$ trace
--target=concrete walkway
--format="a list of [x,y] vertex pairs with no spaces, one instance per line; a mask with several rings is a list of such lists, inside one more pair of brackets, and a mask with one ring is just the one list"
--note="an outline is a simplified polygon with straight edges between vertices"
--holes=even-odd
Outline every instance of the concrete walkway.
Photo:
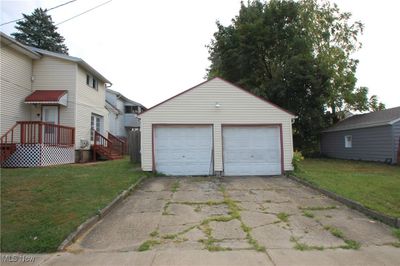
[[258,177],[224,178],[179,178],[161,177],[147,180],[133,194],[69,248],[67,252],[44,255],[34,255],[24,254],[25,258],[2,255],[3,265],[141,265],[145,266],[174,265],[317,265],[400,265],[400,249],[393,246],[400,241],[393,236],[390,228],[340,204],[312,190],[283,177],[262,178]]

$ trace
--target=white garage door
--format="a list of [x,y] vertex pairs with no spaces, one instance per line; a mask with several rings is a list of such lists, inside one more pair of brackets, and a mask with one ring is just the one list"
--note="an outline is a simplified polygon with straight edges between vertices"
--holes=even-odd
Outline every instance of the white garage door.
[[213,173],[212,149],[213,143],[212,126],[163,126],[155,128],[155,150],[154,154],[156,171],[169,175],[209,175]]
[[234,127],[228,126],[223,128],[223,149],[224,171],[225,175],[229,176],[236,175],[277,175],[281,174],[281,160],[280,137],[280,131],[279,127],[256,126],[240,127]]

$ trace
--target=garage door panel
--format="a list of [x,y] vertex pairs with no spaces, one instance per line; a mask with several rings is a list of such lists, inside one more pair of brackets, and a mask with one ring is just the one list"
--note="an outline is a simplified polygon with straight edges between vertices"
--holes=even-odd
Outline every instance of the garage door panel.
[[156,170],[168,175],[208,175],[212,173],[212,126],[164,126],[155,128],[155,162]]
[[265,126],[255,127],[224,127],[223,132],[223,139],[224,171],[225,175],[275,175],[281,173],[281,163],[280,138],[279,127],[269,127]]
[[[177,161],[181,163],[186,163],[197,162],[199,159],[199,157],[202,158],[210,157],[211,155],[209,151],[201,152],[199,152],[195,154],[189,154],[182,152],[175,152],[177,151],[171,152],[165,151],[165,154],[169,154],[169,156],[168,157],[164,156],[160,158],[160,156],[157,157],[159,157],[157,160],[158,165],[163,162],[166,162],[173,163]],[[158,152],[158,155],[162,154]]]
[[157,171],[170,175],[182,176],[187,175],[207,175],[210,173],[205,173],[203,169],[205,168],[209,169],[209,165],[205,164],[200,164],[195,162],[191,164],[189,163],[185,163],[185,165],[184,165],[180,163],[171,163],[167,162],[169,163],[161,163],[157,165]]
[[225,157],[224,158],[225,163],[233,163],[239,161],[242,163],[280,163],[279,159],[275,159],[279,157],[279,153],[275,151],[263,151],[259,150],[261,151],[256,151],[252,153],[248,152],[231,153],[227,152]]
[[267,163],[262,165],[258,163],[246,163],[244,164],[234,164],[230,166],[229,167],[227,172],[225,172],[225,175],[229,176],[236,175],[240,176],[241,175],[276,175],[280,174],[281,171],[280,166],[274,163],[273,164],[269,164]]

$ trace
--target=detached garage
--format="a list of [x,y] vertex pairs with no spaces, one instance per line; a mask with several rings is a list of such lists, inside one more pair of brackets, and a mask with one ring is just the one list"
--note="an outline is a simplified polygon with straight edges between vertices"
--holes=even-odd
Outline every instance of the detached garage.
[[142,167],[143,171],[155,171],[169,175],[216,175],[235,176],[258,175],[278,175],[293,169],[291,163],[293,153],[292,134],[292,121],[295,115],[220,78],[215,78],[198,85],[175,96],[151,108],[139,115],[141,122],[141,145]]

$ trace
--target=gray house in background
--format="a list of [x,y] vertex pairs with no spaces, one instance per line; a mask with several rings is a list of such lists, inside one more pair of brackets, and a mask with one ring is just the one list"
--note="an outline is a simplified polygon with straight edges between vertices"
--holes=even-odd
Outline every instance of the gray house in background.
[[341,121],[334,126],[322,132],[321,143],[321,153],[329,157],[345,159],[372,161],[377,161],[395,164],[400,162],[399,154],[400,128],[400,107],[396,107],[390,109],[352,116]]
[[120,93],[116,91],[110,89],[106,89],[106,100],[105,107],[109,112],[108,116],[109,126],[109,132],[114,135],[124,139],[129,135],[129,131],[136,130],[140,129],[140,121],[137,116],[146,109],[143,105],[137,102],[131,100],[126,97]]

